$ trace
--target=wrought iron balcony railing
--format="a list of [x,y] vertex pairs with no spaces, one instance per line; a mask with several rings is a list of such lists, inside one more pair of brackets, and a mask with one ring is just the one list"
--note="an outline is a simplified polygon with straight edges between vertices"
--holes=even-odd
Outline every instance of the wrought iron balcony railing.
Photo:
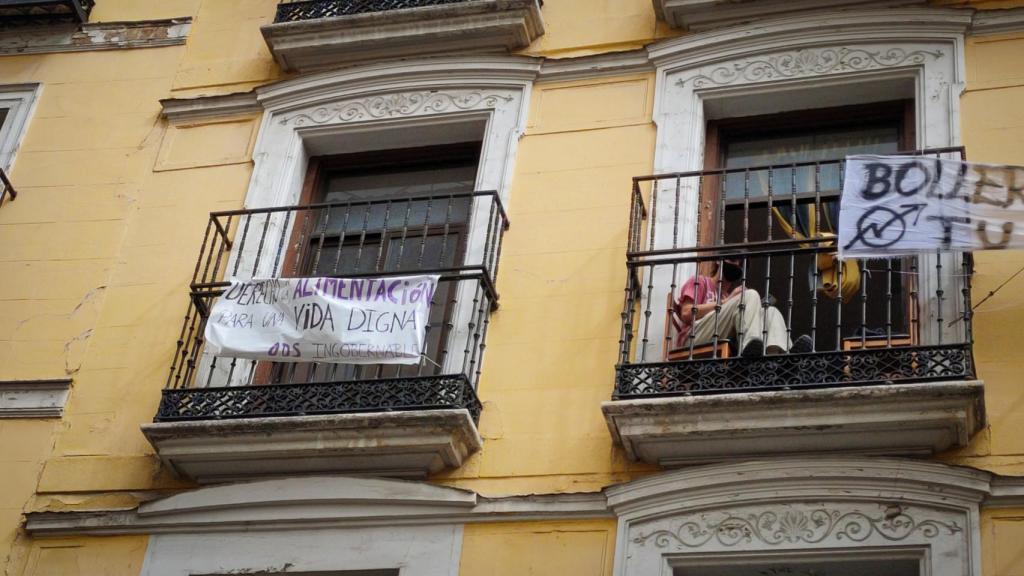
[[300,21],[386,11],[433,6],[466,2],[471,0],[299,0],[279,3],[276,14],[275,23]]
[[17,192],[11,183],[6,173],[3,169],[0,169],[0,205],[1,207],[8,197],[12,200],[16,199],[17,195]]
[[89,14],[94,6],[94,0],[0,0],[0,26],[44,25],[59,24],[80,24],[88,21]]
[[[477,419],[481,407],[474,390],[481,371],[489,314],[498,304],[495,282],[503,232],[509,224],[500,200],[494,191],[216,212],[211,214],[190,287],[190,301],[156,421],[162,421],[464,407]],[[318,363],[276,363],[215,356],[205,351],[203,335],[212,300],[222,293],[230,278],[317,277],[374,277],[432,273],[440,277],[426,328],[426,351],[419,365],[357,365]]]
[[[835,233],[844,164],[842,160],[634,177],[627,257],[627,275],[614,399],[837,386],[851,386],[973,378],[970,296],[972,261],[970,253],[938,253],[898,259],[837,262]],[[962,147],[915,152],[923,155],[963,158]]]

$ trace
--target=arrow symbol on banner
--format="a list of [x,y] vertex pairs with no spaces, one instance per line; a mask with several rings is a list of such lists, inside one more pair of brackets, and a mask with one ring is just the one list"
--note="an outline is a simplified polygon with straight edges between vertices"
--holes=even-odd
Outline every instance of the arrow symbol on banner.
[[[912,225],[917,225],[926,203],[900,204],[901,212],[885,206],[875,206],[862,214],[857,223],[857,233],[851,241],[843,248],[847,251],[859,241],[866,246],[873,248],[883,248],[894,245],[902,239],[906,232],[907,226],[907,218],[912,214],[916,213]],[[888,237],[886,234],[889,229],[893,230]]]

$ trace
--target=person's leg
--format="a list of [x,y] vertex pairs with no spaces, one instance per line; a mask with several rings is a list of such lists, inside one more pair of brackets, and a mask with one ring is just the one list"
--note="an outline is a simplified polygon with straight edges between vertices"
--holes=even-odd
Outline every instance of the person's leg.
[[754,341],[759,344],[754,346],[763,349],[762,336],[763,320],[761,314],[762,310],[759,294],[754,290],[748,289],[739,297],[735,297],[723,302],[719,311],[707,314],[696,322],[691,330],[695,346],[714,342],[717,333],[717,341],[735,338],[741,352]]
[[784,319],[782,315],[778,309],[774,307],[768,307],[763,314],[765,321],[764,325],[767,336],[765,340],[766,350],[770,353],[786,353],[792,346]]
[[745,289],[741,298],[734,298],[738,313],[738,320],[736,328],[740,349],[744,350],[749,343],[754,340],[761,341],[762,345],[769,344],[772,340],[764,341],[765,311],[759,293],[752,289]]
[[696,321],[693,325],[689,334],[682,344],[687,347],[691,344],[689,339],[692,335],[694,347],[711,343],[716,340],[716,334],[719,342],[733,337],[736,333],[738,314],[738,299],[733,299],[723,303],[719,311],[712,311]]

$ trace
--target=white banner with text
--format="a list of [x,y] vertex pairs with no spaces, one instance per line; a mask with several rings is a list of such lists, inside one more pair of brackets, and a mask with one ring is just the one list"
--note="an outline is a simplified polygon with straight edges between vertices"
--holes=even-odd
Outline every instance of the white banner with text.
[[941,250],[971,251],[999,249],[1024,248],[1024,167],[982,164],[928,157],[858,155],[847,157],[840,208],[838,237],[840,258],[882,258]]
[[360,364],[417,364],[424,349],[430,305],[439,277],[434,275],[375,278],[291,278],[233,281],[212,307],[205,329],[207,351],[218,356],[285,362],[314,362]]

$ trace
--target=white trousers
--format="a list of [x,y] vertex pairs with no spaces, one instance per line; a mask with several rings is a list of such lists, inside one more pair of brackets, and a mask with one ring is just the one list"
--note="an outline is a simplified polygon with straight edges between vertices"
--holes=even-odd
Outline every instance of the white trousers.
[[691,328],[690,333],[684,341],[684,346],[688,346],[690,337],[694,337],[694,345],[700,345],[714,342],[716,331],[719,340],[735,338],[738,342],[741,351],[752,338],[763,339],[766,351],[775,353],[788,351],[791,346],[784,319],[778,309],[771,307],[763,308],[758,292],[752,289],[746,289],[741,296],[734,297],[722,303],[719,312],[711,311],[696,321]]

